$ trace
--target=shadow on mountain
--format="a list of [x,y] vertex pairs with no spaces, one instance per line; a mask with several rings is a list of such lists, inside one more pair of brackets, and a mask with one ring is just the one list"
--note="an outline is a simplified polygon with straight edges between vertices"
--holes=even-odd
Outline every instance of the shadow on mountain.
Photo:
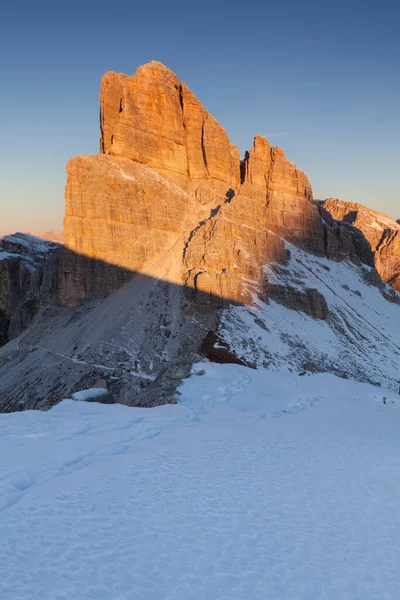
[[[7,253],[6,261],[0,251],[0,273],[3,286],[0,308],[0,346],[18,336],[31,325],[34,319],[40,311],[53,312],[55,307],[78,307],[105,299],[134,278],[142,287],[147,279],[147,285],[158,282],[157,278],[80,254],[59,244],[53,243],[50,256],[40,257],[34,264],[31,250],[25,254],[20,251],[13,254]],[[171,286],[178,285],[187,301],[193,304],[193,309],[201,312],[226,306],[231,300],[196,290],[184,285],[167,282]]]
[[[65,247],[53,244],[53,250],[32,268],[33,256],[20,254],[0,260],[0,269],[3,294],[0,317],[5,344],[0,350],[0,412],[38,408],[47,409],[54,403],[76,391],[93,387],[107,387],[117,402],[137,406],[152,406],[176,401],[175,391],[183,377],[188,376],[192,364],[204,357],[216,362],[232,362],[246,365],[218,335],[218,320],[220,309],[240,302],[235,298],[180,283],[185,268],[183,264],[174,272],[176,281],[169,281],[162,269],[152,268],[154,275],[138,272],[82,255]],[[352,260],[371,264],[372,254],[367,240],[353,226],[335,224],[330,234],[339,256],[345,259],[351,233],[357,232],[358,243],[353,243]],[[262,272],[258,271],[258,291],[267,303],[271,286],[262,280]],[[290,256],[288,251],[285,258],[269,255],[268,262],[287,262]],[[232,277],[226,269],[220,269],[217,277]],[[262,264],[264,258],[257,256],[254,264]],[[273,300],[284,303],[280,294]]]
[[[45,409],[75,391],[92,387],[107,387],[117,401],[134,406],[151,406],[173,402],[176,388],[183,376],[188,376],[192,364],[208,354],[209,332],[217,339],[217,316],[220,309],[229,305],[232,300],[127,269],[82,255],[64,247],[59,247],[32,270],[29,256],[14,255],[0,262],[4,268],[8,264],[9,289],[8,314],[3,310],[3,338],[7,343],[0,350],[0,412],[30,409]],[[228,349],[219,348],[218,361],[243,363]],[[210,347],[210,360],[214,349]]]

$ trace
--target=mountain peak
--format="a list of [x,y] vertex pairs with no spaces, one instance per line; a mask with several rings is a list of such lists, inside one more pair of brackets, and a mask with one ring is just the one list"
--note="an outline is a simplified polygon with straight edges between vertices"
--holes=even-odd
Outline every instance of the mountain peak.
[[[150,406],[176,401],[176,387],[199,357],[218,362],[233,362],[259,368],[324,371],[397,387],[395,323],[399,316],[399,295],[382,281],[374,266],[384,277],[383,264],[391,265],[389,249],[398,237],[397,230],[384,228],[386,253],[372,251],[368,236],[352,220],[335,218],[330,201],[316,202],[307,176],[285,157],[283,151],[258,134],[243,161],[224,129],[170,69],[155,62],[140,67],[133,76],[108,72],[103,77],[100,90],[101,140],[99,155],[72,158],[67,165],[65,225],[66,244],[30,268],[25,256],[5,255],[0,267],[7,284],[0,296],[0,328],[6,340],[28,328],[15,346],[4,346],[0,394],[4,411],[24,408],[47,408],[67,393],[88,388],[107,388],[116,400],[129,405]],[[371,365],[369,347],[378,348],[380,360]],[[14,291],[20,273],[24,273],[24,290]],[[356,205],[345,210],[361,215],[363,211]],[[382,238],[382,230],[371,227]]]

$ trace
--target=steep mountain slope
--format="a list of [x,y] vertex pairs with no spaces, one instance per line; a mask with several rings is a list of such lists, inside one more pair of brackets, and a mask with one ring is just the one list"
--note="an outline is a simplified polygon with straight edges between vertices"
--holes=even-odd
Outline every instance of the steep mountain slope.
[[289,371],[298,373],[327,371],[343,377],[349,377],[390,388],[396,391],[400,390],[400,296],[395,294],[388,285],[375,286],[368,283],[372,268],[365,266],[359,267],[348,261],[336,262],[313,256],[287,243],[292,258],[284,268],[277,264],[266,265],[267,282],[262,290],[255,287],[253,307],[240,306],[229,308],[222,316],[219,331],[220,338],[243,360],[260,368]]
[[40,306],[40,298],[42,285],[44,285],[44,265],[57,248],[58,245],[28,234],[18,233],[0,238],[0,346],[18,335],[30,325]]
[[67,246],[59,249],[46,268],[47,294],[40,294],[40,309],[26,332],[0,350],[0,394],[2,411],[49,407],[63,397],[86,387],[106,387],[117,401],[131,405],[149,406],[176,401],[175,388],[201,354],[215,360],[300,372],[309,367],[396,388],[399,357],[395,336],[400,314],[399,295],[384,284],[374,268],[374,255],[367,239],[358,228],[334,218],[314,200],[308,178],[275,147],[259,135],[242,162],[223,129],[170,70],[156,61],[139,68],[133,77],[112,73],[104,75],[101,90],[101,140],[100,155],[72,158],[67,167],[65,232]]
[[187,302],[184,288],[164,280],[172,278],[176,257],[172,251],[153,267],[159,278],[137,274],[126,284],[100,303],[64,309],[36,321],[18,340],[0,349],[1,370],[0,387],[3,411],[20,410],[24,408],[48,408],[63,397],[77,390],[94,387],[106,387],[117,401],[127,404],[151,406],[174,401],[176,385],[189,373],[191,363],[199,359],[199,355],[222,362],[240,362],[254,367],[288,371],[299,374],[305,371],[326,371],[387,387],[398,392],[400,357],[398,334],[400,323],[400,305],[389,300],[400,298],[389,287],[368,284],[371,267],[356,265],[349,261],[337,262],[312,255],[287,243],[291,256],[286,265],[270,262],[264,269],[264,285],[251,279],[245,282],[248,295],[254,298],[250,306],[234,304],[219,310],[200,312]]
[[400,224],[387,216],[367,208],[361,205],[336,199],[327,199],[321,204],[334,218],[351,224],[359,229],[370,243],[374,254],[376,267],[383,280],[385,281],[395,289],[400,291]]

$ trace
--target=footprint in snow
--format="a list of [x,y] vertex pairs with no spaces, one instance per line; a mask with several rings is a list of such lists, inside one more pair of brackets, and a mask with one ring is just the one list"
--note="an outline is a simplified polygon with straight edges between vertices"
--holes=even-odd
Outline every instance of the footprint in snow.
[[279,418],[285,416],[297,414],[306,410],[314,406],[320,399],[313,397],[311,398],[302,398],[297,402],[289,405],[285,408],[279,410],[272,413],[265,413],[260,415],[260,418],[265,419],[269,418],[274,419]]

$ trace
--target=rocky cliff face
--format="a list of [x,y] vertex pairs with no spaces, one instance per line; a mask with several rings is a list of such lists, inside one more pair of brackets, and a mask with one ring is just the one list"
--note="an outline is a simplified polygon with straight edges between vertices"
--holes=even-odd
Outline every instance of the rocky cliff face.
[[[319,255],[326,255],[337,260],[350,256],[355,261],[372,262],[369,249],[355,242],[355,231],[321,219],[320,209],[313,201],[311,186],[306,176],[287,159],[281,149],[270,146],[266,139],[256,135],[253,146],[241,162],[237,148],[231,144],[225,131],[205,109],[188,88],[162,63],[153,62],[139,68],[134,77],[108,72],[103,78],[100,95],[101,119],[100,155],[74,158],[67,165],[66,207],[65,226],[67,247],[78,254],[133,272],[141,272],[153,276],[152,264],[175,245],[181,245],[181,254],[172,277],[175,283],[186,286],[189,297],[201,305],[220,306],[226,301],[251,302],[252,291],[262,277],[262,266],[267,262],[288,260],[281,237]],[[61,298],[63,303],[72,304],[85,298],[86,291],[70,285]]]
[[[133,77],[108,72],[103,78],[100,95],[101,107],[101,152],[99,156],[82,157],[70,160],[67,168],[66,207],[65,227],[67,247],[78,253],[135,272],[146,272],[152,276],[151,263],[168,250],[181,238],[182,247],[193,229],[224,201],[233,189],[237,189],[240,177],[240,162],[238,150],[231,144],[224,130],[205,110],[200,103],[169,69],[158,63],[151,63],[140,68]],[[176,279],[182,281],[182,275],[177,270]]]
[[355,203],[347,202],[337,199],[328,199],[323,202],[323,207],[336,219],[352,225],[361,231],[370,244],[374,255],[375,265],[382,279],[395,289],[400,291],[400,227],[399,223],[382,214]]
[[45,278],[43,266],[57,249],[57,245],[27,234],[18,233],[0,238],[0,346],[17,336],[31,324],[40,307],[41,287]]
[[[31,281],[19,283],[19,272],[13,274],[3,297],[7,298],[7,330],[25,295],[13,306],[9,287],[32,289],[40,311],[33,321],[16,318],[15,335],[30,324],[26,332],[0,350],[0,409],[47,408],[62,398],[87,387],[106,387],[117,401],[131,405],[148,406],[176,401],[175,391],[181,378],[189,373],[192,363],[205,358],[261,368],[313,369],[396,386],[399,350],[392,325],[399,320],[399,296],[382,282],[374,267],[374,255],[367,237],[353,225],[332,217],[328,207],[314,201],[308,178],[280,150],[258,135],[242,161],[224,130],[182,82],[162,64],[154,62],[139,68],[134,77],[108,72],[103,79],[100,92],[101,118],[100,154],[70,159],[67,168],[65,230],[66,246],[53,252]],[[371,368],[371,348],[375,348],[380,357]]]

